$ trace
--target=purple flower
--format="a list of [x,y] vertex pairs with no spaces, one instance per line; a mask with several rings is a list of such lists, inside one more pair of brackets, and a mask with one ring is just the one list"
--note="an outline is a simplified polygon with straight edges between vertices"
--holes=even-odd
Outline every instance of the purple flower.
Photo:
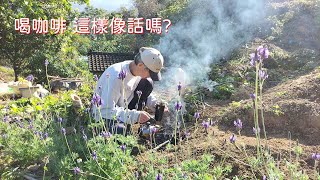
[[27,81],[32,82],[33,82],[34,78],[34,76],[30,74],[30,76],[29,74],[26,78]]
[[118,75],[118,79],[124,80],[127,74],[127,72],[123,69],[122,68]]
[[263,46],[261,45],[257,47],[259,48],[256,49],[256,53],[257,51],[260,56],[263,49]]
[[95,104],[98,106],[99,106],[103,105],[103,101],[101,97],[97,94],[96,95],[96,100]]
[[93,95],[93,97],[91,101],[92,105],[96,105],[98,107],[103,105],[104,103],[104,102],[100,96],[96,93]]
[[139,90],[137,91],[136,92],[139,98],[141,97],[142,93],[143,92]]
[[162,174],[158,173],[156,176],[156,180],[162,180],[163,176],[162,178]]
[[258,63],[261,59],[261,58],[257,51],[254,53],[250,54],[251,61],[250,62],[251,66],[255,66],[257,61]]
[[155,127],[151,127],[150,130],[152,134],[154,134],[159,130]]
[[260,128],[258,126],[257,130],[254,126],[253,128],[253,133],[255,134],[260,133]]
[[38,131],[34,131],[34,133],[35,135],[39,135],[39,132]]
[[96,160],[97,159],[97,155],[95,150],[92,154],[93,161],[94,160]]
[[101,99],[97,102],[97,106],[101,106],[104,105],[104,101],[100,98]]
[[62,134],[64,134],[65,136],[66,132],[65,128],[63,128],[62,126],[61,130]]
[[236,137],[233,133],[230,138],[230,142],[233,143],[235,143],[236,139]]
[[255,100],[256,96],[254,93],[250,93],[250,98],[253,100]]
[[259,70],[259,77],[264,80],[268,78],[268,74],[265,72],[267,71]]
[[238,120],[234,121],[234,126],[238,129],[242,129],[242,121],[240,119],[236,119]]
[[33,125],[31,124],[30,123],[28,128],[31,130],[33,129]]
[[91,100],[91,104],[94,105],[96,103],[97,99],[96,95],[98,94],[94,93],[92,99]]
[[75,167],[74,170],[73,168],[74,174],[76,174],[76,175],[81,173],[81,171],[79,167]]
[[98,77],[95,73],[94,78],[94,80],[97,81],[100,79]]
[[3,122],[7,123],[6,122],[8,121],[9,117],[7,116],[6,115],[3,119]]
[[311,157],[313,160],[317,160],[320,161],[320,154],[314,153],[312,153]]
[[104,130],[101,134],[102,137],[107,138],[109,138],[113,135],[109,132],[104,132]]
[[124,144],[120,146],[120,148],[124,153],[126,149],[126,144],[125,146]]
[[175,110],[177,111],[181,110],[182,106],[183,105],[179,102],[177,102],[175,106]]
[[250,65],[253,67],[255,67],[256,63],[254,59],[254,57],[253,59],[251,55]]
[[194,117],[194,118],[199,119],[200,117],[200,113],[199,112],[195,112]]
[[49,61],[46,59],[44,64],[46,65],[44,66],[48,66],[49,65]]
[[23,122],[18,122],[18,124],[20,128],[24,128],[24,126]]
[[263,175],[263,180],[267,180],[267,179],[266,175]]
[[48,132],[44,133],[44,139],[47,139],[48,137],[48,133],[46,133]]
[[182,87],[181,83],[180,81],[177,87],[179,92],[180,92]]
[[60,123],[64,122],[62,121],[64,120],[60,117],[56,120]]
[[259,53],[263,59],[267,59],[269,55],[269,51],[268,48],[261,46],[260,45],[258,49]]
[[203,120],[202,125],[205,129],[209,128],[210,124],[209,122],[205,121],[204,122]]

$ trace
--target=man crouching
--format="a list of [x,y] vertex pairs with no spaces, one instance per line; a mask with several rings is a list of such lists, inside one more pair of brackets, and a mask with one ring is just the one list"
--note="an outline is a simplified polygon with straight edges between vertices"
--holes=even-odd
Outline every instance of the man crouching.
[[164,61],[163,57],[159,51],[153,48],[145,47],[139,48],[139,53],[135,56],[134,60],[123,61],[112,65],[105,70],[98,81],[93,100],[97,102],[93,106],[92,111],[93,117],[98,121],[103,119],[110,133],[127,134],[131,131],[131,125],[138,122],[142,124],[147,122],[151,117],[149,113],[141,109],[146,106],[154,113],[157,100],[151,93],[153,90],[153,81],[159,81],[161,78],[160,70],[162,69]]

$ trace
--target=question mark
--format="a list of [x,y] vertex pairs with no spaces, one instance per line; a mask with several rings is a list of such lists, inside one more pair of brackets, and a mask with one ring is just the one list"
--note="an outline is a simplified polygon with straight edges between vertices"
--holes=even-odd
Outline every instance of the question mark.
[[164,22],[168,22],[168,24],[166,26],[166,33],[168,33],[168,30],[172,23],[171,24],[171,20],[167,19],[166,19],[162,21]]

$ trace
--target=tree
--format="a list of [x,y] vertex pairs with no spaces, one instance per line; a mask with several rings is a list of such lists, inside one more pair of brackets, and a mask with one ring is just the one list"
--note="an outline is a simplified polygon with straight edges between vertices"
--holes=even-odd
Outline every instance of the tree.
[[[40,0],[10,0],[3,2],[0,8],[0,45],[0,55],[14,70],[16,82],[18,80],[18,76],[26,66],[28,66],[33,58],[39,55],[49,51],[52,53],[60,51],[63,39],[68,35],[62,34],[55,34],[51,31],[47,34],[36,34],[32,32],[29,34],[22,34],[15,31],[15,19],[25,18],[34,19],[56,19],[63,16],[66,20],[72,11],[71,6],[71,2],[64,0],[48,0],[44,1]],[[88,3],[90,0],[78,0],[77,3]]]
[[[107,30],[109,30],[107,34],[98,34],[82,35],[82,37],[86,38],[90,38],[90,50],[95,51],[114,53],[114,52],[125,53],[134,53],[136,49],[136,46],[135,35],[131,34],[127,34],[125,33],[120,35],[112,34],[111,33],[110,29]],[[87,6],[83,12],[81,12],[80,17],[89,17],[92,22],[93,18],[99,19],[98,18],[104,19],[103,18],[110,20],[109,21],[109,26],[113,17],[117,17],[121,18],[126,21],[127,21],[128,18],[132,17],[136,17],[136,13],[134,9],[133,10],[122,7],[119,12],[107,12],[106,10],[98,8],[94,8],[90,6]]]

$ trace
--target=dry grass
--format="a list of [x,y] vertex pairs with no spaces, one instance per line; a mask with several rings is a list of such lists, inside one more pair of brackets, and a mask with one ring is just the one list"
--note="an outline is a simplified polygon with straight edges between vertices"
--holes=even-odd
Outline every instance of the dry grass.
[[3,81],[1,82],[6,82],[13,81],[14,79],[14,73],[13,69],[3,66],[0,66],[0,82]]

